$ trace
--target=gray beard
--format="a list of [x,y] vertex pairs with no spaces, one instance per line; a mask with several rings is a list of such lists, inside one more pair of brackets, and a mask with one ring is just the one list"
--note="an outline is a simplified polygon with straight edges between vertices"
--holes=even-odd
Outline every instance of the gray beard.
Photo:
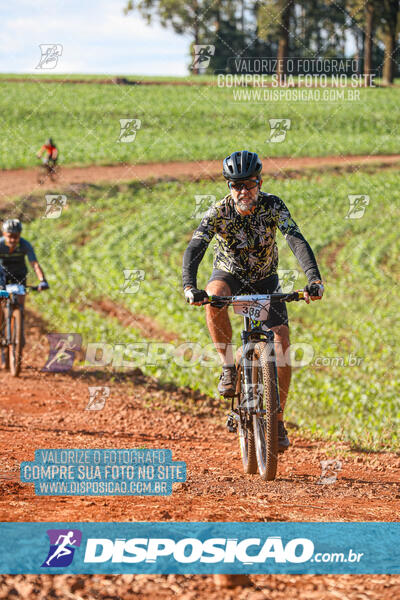
[[240,200],[237,201],[236,206],[239,209],[243,211],[247,211],[252,209],[258,204],[259,193],[256,198],[253,201],[251,205],[245,204]]

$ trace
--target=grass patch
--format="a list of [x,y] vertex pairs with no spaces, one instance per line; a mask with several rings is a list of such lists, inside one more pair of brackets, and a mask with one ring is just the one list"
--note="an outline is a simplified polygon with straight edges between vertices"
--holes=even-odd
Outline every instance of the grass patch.
[[[31,167],[38,163],[35,154],[47,136],[52,136],[59,146],[61,163],[67,165],[138,163],[161,161],[220,159],[237,148],[255,148],[261,156],[319,156],[349,154],[378,154],[398,152],[397,140],[399,92],[397,88],[360,90],[361,100],[352,102],[339,100],[333,102],[313,101],[234,101],[233,89],[211,86],[153,86],[83,85],[55,83],[5,83],[0,77],[0,148],[2,168]],[[282,143],[269,143],[269,118],[291,118],[291,127]],[[132,143],[119,143],[120,119],[124,118],[141,119],[141,126]]]

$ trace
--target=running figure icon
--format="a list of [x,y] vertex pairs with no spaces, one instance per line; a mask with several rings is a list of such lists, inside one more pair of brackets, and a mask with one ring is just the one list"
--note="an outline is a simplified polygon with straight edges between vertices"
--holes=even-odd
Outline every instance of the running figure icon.
[[67,334],[61,333],[52,333],[47,335],[50,346],[49,353],[46,363],[42,370],[49,372],[63,372],[68,371],[72,368],[76,353],[80,351],[82,340],[80,334],[71,333]]
[[50,543],[50,547],[46,558],[41,566],[46,568],[51,567],[56,568],[65,567],[71,564],[73,560],[75,551],[81,545],[82,535],[81,530],[73,529],[52,529],[47,531]]
[[[57,557],[61,558],[63,556],[67,555],[72,554],[72,550],[66,546],[69,544],[73,545],[77,543],[77,540],[73,539],[74,533],[73,531],[69,531],[68,534],[59,536],[56,542],[57,548],[55,551],[46,562],[47,565],[50,566],[50,562]],[[60,543],[61,538],[63,541]]]

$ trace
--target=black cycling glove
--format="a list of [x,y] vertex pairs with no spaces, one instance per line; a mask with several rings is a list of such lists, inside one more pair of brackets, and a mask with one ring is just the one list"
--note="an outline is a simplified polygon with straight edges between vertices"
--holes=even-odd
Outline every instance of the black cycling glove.
[[184,293],[185,295],[186,301],[191,304],[193,304],[197,302],[201,302],[208,299],[208,295],[204,290],[200,290],[196,288],[192,287],[187,289],[186,289]]
[[41,291],[48,289],[49,289],[49,286],[46,280],[41,280],[38,286],[38,290]]
[[304,291],[307,291],[311,297],[323,297],[324,287],[321,281],[317,280],[312,282],[305,286]]

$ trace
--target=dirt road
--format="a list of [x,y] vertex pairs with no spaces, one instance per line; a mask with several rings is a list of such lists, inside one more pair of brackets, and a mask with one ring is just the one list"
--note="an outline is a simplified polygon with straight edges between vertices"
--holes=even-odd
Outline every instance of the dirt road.
[[[46,326],[36,314],[28,313],[28,344],[22,376],[16,380],[3,372],[0,390],[0,440],[2,460],[0,475],[0,517],[2,521],[169,521],[398,521],[400,490],[400,456],[388,453],[370,453],[351,451],[347,445],[302,439],[290,428],[292,447],[281,460],[277,480],[267,485],[256,476],[245,476],[242,472],[237,439],[226,431],[219,402],[186,390],[163,386],[138,372],[124,373],[114,382],[111,373],[74,368],[69,374],[45,374],[40,371],[47,357]],[[117,575],[103,576],[22,575],[0,577],[0,599],[7,598],[118,600],[165,598],[202,599],[283,600],[387,600],[400,597],[400,576],[311,576],[267,575],[251,576],[251,587],[218,589],[212,576],[185,576]],[[137,447],[171,448],[175,460],[186,460],[188,471],[187,483],[175,485],[172,497],[89,498],[35,497],[32,485],[19,483],[19,463],[24,460],[33,460],[35,448],[128,448]],[[158,165],[64,168],[60,184],[64,189],[75,184],[138,179],[180,177],[216,177],[220,175],[220,160],[197,163],[175,163]],[[279,174],[321,167],[351,169],[363,165],[397,165],[400,155],[384,157],[338,157],[264,160],[266,173]],[[9,202],[12,196],[38,191],[35,170],[1,171],[0,202]],[[334,456],[344,463],[337,481],[331,485],[319,485],[320,461]],[[103,411],[86,411],[90,385],[109,385],[111,394]]]
[[[212,178],[221,178],[221,160],[211,161],[177,162],[163,163],[152,163],[136,165],[93,166],[83,167],[62,167],[59,183],[40,186],[37,182],[37,169],[17,169],[0,171],[0,203],[4,204],[15,196],[43,191],[47,188],[52,189],[56,187],[65,189],[75,184],[109,182],[117,183],[125,181],[136,180],[179,178],[203,179]],[[338,168],[351,170],[363,167],[380,165],[384,166],[400,164],[400,154],[395,155],[355,156],[302,157],[296,158],[285,157],[275,158],[263,158],[263,174],[277,175],[310,169]]]
[[[281,460],[277,481],[266,484],[256,476],[245,476],[242,471],[237,439],[224,428],[224,413],[215,400],[186,389],[164,386],[137,371],[123,374],[113,382],[111,372],[77,368],[66,374],[47,374],[40,372],[47,356],[46,328],[39,317],[28,313],[28,344],[24,366],[20,379],[14,379],[3,372],[0,393],[0,442],[1,446],[0,517],[2,521],[255,521],[398,521],[399,506],[400,457],[393,453],[370,453],[352,450],[345,444],[303,439],[290,429],[292,447]],[[173,459],[187,461],[187,483],[175,484],[171,497],[35,497],[33,485],[19,482],[19,462],[33,459],[36,448],[129,448],[143,447],[172,449]],[[182,598],[229,598],[228,592],[216,592],[212,577],[168,576],[164,577],[138,576],[132,579],[122,576],[64,577],[42,578],[41,593],[61,580],[61,588],[80,591],[78,595],[58,595],[57,588],[52,597],[107,598],[149,598],[155,591],[163,597],[176,597],[177,592],[167,596],[167,589],[182,589]],[[348,586],[342,595],[329,595],[346,577],[328,577],[258,576],[252,578],[255,587],[243,591],[239,598],[395,598],[395,588],[400,595],[400,577],[372,576],[378,583],[375,594],[371,577],[348,577]],[[342,470],[333,485],[318,484],[321,473],[320,461],[334,455],[343,462]],[[111,393],[102,411],[86,411],[89,385],[109,385]],[[0,581],[0,598],[29,596],[5,596],[1,590],[9,591],[16,582],[33,590],[39,577],[6,577],[3,588]],[[96,595],[83,595],[90,589],[97,589]],[[286,589],[294,593],[290,596],[280,593]],[[106,594],[107,585],[112,587],[114,593]]]
[[[156,380],[143,375],[139,370],[121,373],[118,381],[112,381],[113,373],[80,367],[65,374],[51,374],[40,372],[47,358],[47,341],[41,320],[30,316],[28,334],[29,343],[21,378],[15,379],[3,372],[0,392],[2,475],[12,478],[1,481],[0,520],[29,520],[33,513],[37,521],[53,521],[55,512],[60,520],[79,521],[84,513],[87,521],[131,520],[260,521],[324,521],[357,520],[394,521],[398,519],[400,470],[400,457],[393,453],[370,453],[353,451],[345,444],[301,439],[293,428],[289,431],[293,447],[280,460],[278,478],[268,485],[257,476],[245,476],[242,471],[238,443],[235,435],[228,433],[224,426],[224,411],[219,406],[219,401],[190,390],[160,385]],[[19,465],[21,461],[34,459],[35,448],[133,448],[142,447],[172,449],[174,460],[187,461],[188,482],[175,485],[172,497],[57,498],[35,497],[32,485],[19,482]],[[344,463],[337,482],[331,485],[318,484],[321,473],[320,460],[330,458],[334,454]],[[102,411],[85,411],[89,396],[88,385],[109,385],[111,393]]]

